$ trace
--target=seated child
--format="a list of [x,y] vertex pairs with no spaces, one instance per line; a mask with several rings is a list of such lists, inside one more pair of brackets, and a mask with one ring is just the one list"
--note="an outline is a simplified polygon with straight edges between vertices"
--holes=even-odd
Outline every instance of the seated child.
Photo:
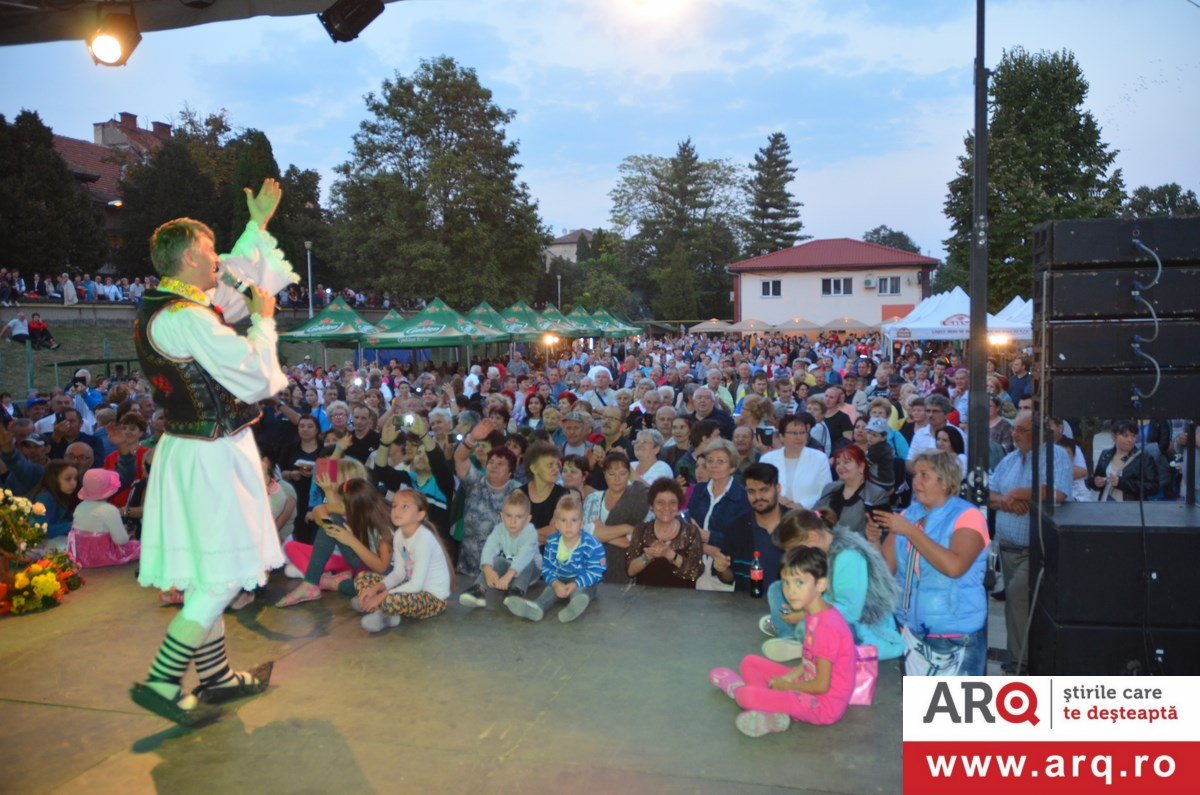
[[83,569],[119,565],[139,559],[140,553],[140,541],[130,539],[117,507],[106,500],[120,490],[120,477],[116,472],[102,469],[91,469],[84,473],[82,487],[78,495],[81,501],[75,510],[67,548],[68,552]]
[[799,546],[786,552],[781,569],[784,596],[793,611],[805,613],[806,622],[802,664],[794,669],[755,655],[748,655],[741,661],[740,674],[728,668],[713,668],[709,676],[711,682],[736,701],[744,711],[736,718],[737,729],[753,737],[786,730],[792,719],[819,725],[836,723],[845,713],[853,691],[855,674],[855,647],[850,628],[837,609],[826,602],[823,596],[828,587],[828,565],[825,553],[818,548]]
[[481,554],[482,570],[472,587],[460,595],[460,603],[469,607],[485,607],[487,588],[505,592],[511,596],[523,596],[540,572],[542,564],[536,529],[531,521],[531,504],[525,492],[518,490],[510,493],[505,499],[501,512],[501,522],[496,525],[486,540]]
[[[836,608],[849,625],[856,644],[876,646],[879,660],[898,659],[904,651],[904,644],[894,618],[898,592],[895,580],[879,552],[859,534],[839,528],[831,529],[816,511],[794,510],[785,514],[777,530],[779,542],[785,551],[798,546],[816,547],[826,553],[830,574],[825,600]],[[805,628],[805,613],[791,610],[783,595],[782,581],[775,581],[767,589],[767,599],[771,613],[760,620],[760,628],[764,633],[778,636],[764,642],[762,649],[764,656],[779,663],[802,657]]]
[[[361,571],[386,572],[392,553],[392,533],[388,505],[368,479],[362,464],[352,459],[340,459],[338,463],[336,483],[323,476],[316,477],[326,501],[311,510],[308,515],[319,525],[312,546],[293,541],[284,544],[284,551],[292,565],[304,571],[304,581],[277,603],[279,608],[319,599],[322,590],[337,590],[346,595],[353,595],[352,575]],[[340,558],[334,559],[335,550],[340,553]]]
[[396,526],[391,570],[385,575],[367,571],[359,574],[353,580],[358,595],[351,604],[364,614],[360,624],[367,631],[372,633],[400,625],[402,617],[421,619],[433,617],[445,610],[452,584],[449,556],[427,521],[428,501],[422,492],[410,489],[398,492],[393,496],[390,521]]
[[548,538],[544,548],[542,577],[547,585],[538,598],[532,601],[516,596],[508,596],[503,603],[514,615],[534,621],[541,621],[545,612],[556,600],[567,600],[568,604],[559,611],[558,618],[560,622],[567,623],[579,617],[596,596],[596,585],[602,581],[606,567],[605,546],[592,535],[582,530],[582,507],[579,499],[572,493],[562,497],[557,504],[553,518],[555,533]]

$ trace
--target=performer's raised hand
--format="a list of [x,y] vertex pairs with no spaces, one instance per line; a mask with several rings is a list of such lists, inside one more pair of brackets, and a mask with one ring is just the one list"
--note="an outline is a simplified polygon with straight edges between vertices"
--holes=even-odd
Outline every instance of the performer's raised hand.
[[274,317],[276,306],[276,297],[256,286],[250,286],[251,294],[246,299],[248,309],[251,314],[255,314],[266,320]]
[[264,182],[257,195],[253,194],[250,188],[244,188],[250,217],[262,230],[266,229],[281,200],[282,191],[278,181],[268,178]]

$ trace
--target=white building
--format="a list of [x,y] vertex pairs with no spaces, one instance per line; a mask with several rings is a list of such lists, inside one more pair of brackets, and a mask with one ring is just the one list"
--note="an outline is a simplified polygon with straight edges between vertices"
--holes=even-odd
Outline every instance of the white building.
[[877,244],[844,238],[808,241],[796,246],[732,264],[728,270],[734,275],[733,296],[735,322],[753,318],[774,325],[797,317],[834,328],[836,320],[849,318],[873,326],[906,315],[929,294],[931,275],[938,262],[932,258]]
[[592,230],[586,229],[577,229],[565,233],[552,241],[545,251],[545,261],[547,266],[556,256],[571,262],[576,262],[577,248],[580,237],[584,237],[590,242],[594,234]]

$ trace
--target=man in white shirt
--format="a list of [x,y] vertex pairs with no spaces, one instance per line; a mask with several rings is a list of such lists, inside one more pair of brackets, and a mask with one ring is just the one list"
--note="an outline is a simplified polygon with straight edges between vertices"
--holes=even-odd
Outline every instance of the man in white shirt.
[[593,417],[599,418],[604,408],[616,405],[616,392],[610,388],[611,380],[611,373],[605,366],[597,365],[589,370],[588,375],[593,385],[591,389],[584,393],[582,399],[588,402],[593,408]]

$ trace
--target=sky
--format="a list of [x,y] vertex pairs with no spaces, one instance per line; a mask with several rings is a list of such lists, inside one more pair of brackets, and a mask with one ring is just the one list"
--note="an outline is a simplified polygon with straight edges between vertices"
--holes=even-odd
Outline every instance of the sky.
[[[672,155],[679,141],[691,137],[701,157],[748,163],[774,130],[787,134],[797,172],[791,191],[801,203],[805,233],[820,238],[857,237],[881,223],[906,232],[931,256],[942,257],[949,228],[942,205],[973,119],[974,2],[963,0],[411,0],[390,4],[355,42],[333,44],[315,16],[253,19],[147,34],[124,69],[95,67],[81,41],[0,47],[0,112],[10,118],[22,109],[33,109],[59,134],[91,140],[93,123],[136,112],[142,125],[175,119],[185,105],[204,114],[226,108],[234,125],[266,131],[279,164],[318,169],[326,192],[366,111],[362,97],[396,73],[411,74],[422,59],[444,54],[475,70],[498,104],[517,113],[507,133],[519,142],[520,171],[552,232],[609,225],[610,197],[622,158],[635,154]],[[1073,51],[1091,87],[1086,106],[1096,117],[1129,187],[1175,182],[1200,193],[1200,5],[1190,0],[991,0],[987,6],[986,63],[994,68],[1005,49]]]

